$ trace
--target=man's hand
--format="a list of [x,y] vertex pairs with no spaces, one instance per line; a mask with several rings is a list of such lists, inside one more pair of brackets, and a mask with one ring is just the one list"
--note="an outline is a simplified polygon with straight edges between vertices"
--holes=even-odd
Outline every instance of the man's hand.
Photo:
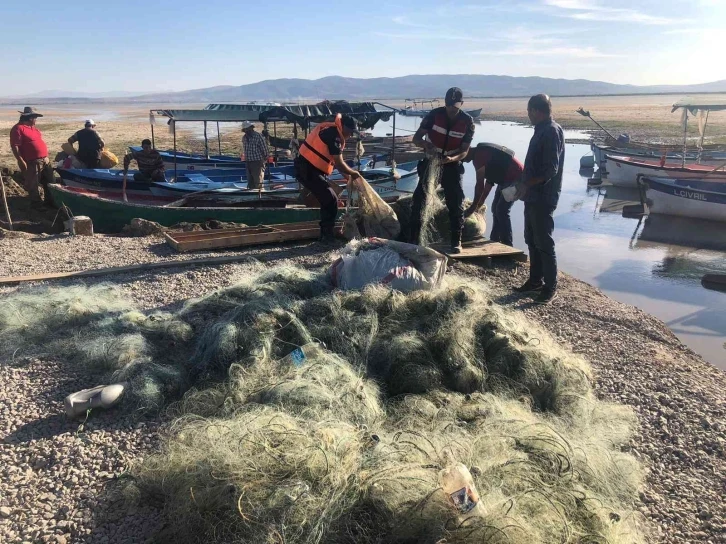
[[519,182],[515,184],[515,186],[516,191],[514,196],[514,200],[521,200],[525,197],[527,193],[529,188],[526,184],[522,182]]
[[423,140],[422,145],[423,148],[425,152],[429,154],[432,154],[437,150],[431,142],[427,140]]
[[442,164],[445,165],[454,162],[450,156],[445,156],[442,161]]
[[472,204],[470,207],[465,210],[464,215],[463,215],[465,219],[469,217],[474,213],[476,212],[476,210]]
[[24,174],[27,170],[27,165],[23,159],[22,158],[18,158],[17,163],[21,173]]

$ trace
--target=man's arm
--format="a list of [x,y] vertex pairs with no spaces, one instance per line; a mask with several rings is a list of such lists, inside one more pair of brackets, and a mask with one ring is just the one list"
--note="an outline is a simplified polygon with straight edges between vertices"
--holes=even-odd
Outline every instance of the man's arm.
[[464,216],[467,217],[469,216],[480,208],[490,193],[493,186],[492,184],[486,182],[486,171],[485,166],[476,171],[476,178],[475,193],[473,202],[469,208],[465,212]]
[[266,138],[263,135],[261,138],[261,142],[263,153],[266,160],[269,155],[270,155],[269,148]]
[[443,161],[443,164],[454,162],[459,162],[466,158],[472,142],[475,128],[473,121],[468,126],[457,153],[454,155],[446,156]]
[[562,143],[555,128],[550,128],[542,137],[541,147],[543,171],[537,175],[529,177],[525,176],[524,184],[528,187],[543,183],[557,175],[559,171],[559,159]]
[[68,143],[71,145],[72,145],[78,141],[77,133],[75,133],[68,139]]
[[127,172],[131,161],[134,157],[133,158],[133,153],[129,154],[124,155],[124,163],[123,172]]
[[432,143],[424,138],[433,125],[433,115],[430,113],[425,116],[415,134],[414,135],[412,143],[416,146],[423,149],[428,153],[432,153],[435,149]]
[[24,173],[27,169],[27,165],[24,160],[20,155],[19,146],[11,145],[11,148],[21,172]]
[[336,168],[340,173],[351,177],[356,178],[361,176],[360,172],[352,169],[347,165],[343,159],[343,154],[333,156]]

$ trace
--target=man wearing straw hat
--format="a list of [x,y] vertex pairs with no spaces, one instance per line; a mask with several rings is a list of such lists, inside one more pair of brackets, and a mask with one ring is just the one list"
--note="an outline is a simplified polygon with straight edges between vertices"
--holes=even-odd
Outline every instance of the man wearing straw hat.
[[262,134],[255,132],[255,127],[254,123],[247,121],[242,122],[244,152],[247,174],[247,189],[257,189],[261,188],[264,179],[265,165],[269,153],[269,149],[266,140]]
[[46,204],[52,204],[50,193],[46,190],[48,183],[53,183],[53,172],[48,159],[48,149],[40,131],[36,127],[37,118],[44,116],[30,107],[25,107],[21,114],[19,121],[10,131],[10,142],[11,148],[23,177],[23,185],[29,196],[34,207],[42,207],[42,202],[38,184],[44,185],[45,200]]

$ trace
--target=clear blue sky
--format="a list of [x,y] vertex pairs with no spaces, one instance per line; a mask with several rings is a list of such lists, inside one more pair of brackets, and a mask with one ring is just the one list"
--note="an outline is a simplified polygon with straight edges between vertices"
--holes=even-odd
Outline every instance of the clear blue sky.
[[133,0],[76,0],[68,2],[37,0],[28,4],[15,0],[3,0],[0,11],[3,29],[0,33],[0,96],[26,94],[51,89],[89,92],[182,90],[220,85],[236,85],[283,77],[316,78],[334,74],[352,77],[396,76],[417,73],[470,73],[593,79],[621,83],[648,84],[686,84],[726,79],[726,0],[533,0],[437,2],[430,0],[307,1]]

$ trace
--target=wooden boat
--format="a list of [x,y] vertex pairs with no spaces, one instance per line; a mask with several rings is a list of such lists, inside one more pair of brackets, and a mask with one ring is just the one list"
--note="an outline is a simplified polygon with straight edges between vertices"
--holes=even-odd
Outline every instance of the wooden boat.
[[48,186],[57,205],[66,205],[74,215],[85,215],[92,219],[95,230],[99,232],[118,232],[135,217],[157,222],[164,226],[171,226],[182,222],[201,223],[211,220],[240,223],[251,225],[289,223],[319,220],[319,209],[277,203],[275,208],[266,203],[255,206],[254,201],[243,207],[167,207],[134,202],[127,203],[102,197],[85,190],[52,184]]
[[601,178],[615,186],[637,188],[637,179],[639,175],[687,179],[688,178],[703,178],[706,173],[714,172],[706,178],[715,181],[721,181],[726,180],[726,170],[719,170],[713,172],[718,165],[709,165],[689,164],[684,167],[679,164],[660,164],[660,160],[640,159],[625,156],[607,155],[607,161],[608,167],[607,171],[601,173]]
[[[675,149],[667,150],[654,147],[650,149],[644,148],[617,147],[595,143],[591,143],[591,147],[593,154],[595,164],[603,171],[609,171],[609,166],[607,162],[609,155],[632,158],[640,160],[653,160],[660,161],[664,153],[667,162],[682,162],[683,152]],[[695,163],[715,166],[726,161],[726,151],[712,150],[714,151],[705,151],[700,154],[696,151],[686,153],[686,163]]]
[[700,179],[676,179],[648,176],[640,176],[639,183],[645,191],[645,199],[651,213],[705,219],[713,221],[726,222],[726,179],[722,182],[716,182]]
[[707,289],[721,291],[726,293],[726,274],[706,274],[702,277],[701,282],[702,286]]

